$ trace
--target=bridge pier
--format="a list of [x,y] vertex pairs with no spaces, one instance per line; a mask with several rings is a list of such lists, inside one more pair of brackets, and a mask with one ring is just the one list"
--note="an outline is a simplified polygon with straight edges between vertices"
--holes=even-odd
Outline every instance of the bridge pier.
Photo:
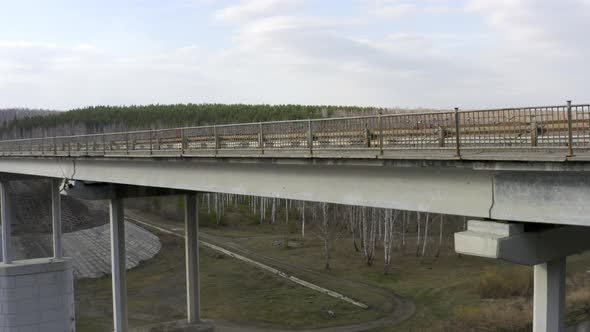
[[66,194],[70,196],[88,200],[110,200],[111,246],[112,279],[113,299],[113,319],[115,332],[125,332],[128,328],[127,298],[125,264],[125,241],[124,198],[139,197],[174,195],[185,195],[185,242],[187,313],[187,320],[176,321],[144,327],[144,330],[184,331],[188,329],[199,331],[213,331],[213,326],[211,322],[201,320],[200,313],[200,283],[198,233],[198,202],[196,193],[170,189],[136,186],[119,185],[106,183],[94,183],[88,184],[78,181],[75,185],[67,190]]
[[198,203],[196,194],[192,193],[185,195],[185,248],[186,270],[187,312],[187,320],[188,324],[193,324],[200,323],[200,281],[199,258],[198,231]]
[[8,193],[8,188],[9,182],[0,180],[0,215],[2,230],[2,260],[3,264],[10,264],[11,262],[10,250],[11,232],[11,225],[12,219],[10,215],[10,201]]
[[565,286],[566,259],[563,257],[545,263],[534,265],[534,291],[533,324],[533,332],[538,332],[553,331],[560,332],[564,331]]
[[53,250],[55,259],[61,259],[63,255],[62,242],[62,232],[61,209],[60,184],[61,183],[60,179],[51,179],[50,182],[51,189],[52,211],[52,218],[53,240]]
[[112,280],[113,316],[114,332],[126,332],[128,328],[127,311],[126,267],[125,242],[124,205],[123,200],[119,198],[111,198],[109,203],[111,240],[111,258]]
[[534,266],[533,332],[564,332],[565,285],[566,257],[590,249],[590,244],[587,240],[590,235],[590,227],[576,226],[561,226],[546,224],[532,224],[529,230],[525,230],[524,225],[519,223],[482,221],[470,220],[467,231],[455,233],[455,249],[458,253],[503,260],[518,264]]

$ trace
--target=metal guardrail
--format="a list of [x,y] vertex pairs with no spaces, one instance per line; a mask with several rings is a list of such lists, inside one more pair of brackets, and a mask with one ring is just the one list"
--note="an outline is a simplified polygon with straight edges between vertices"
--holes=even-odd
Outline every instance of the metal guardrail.
[[446,152],[454,158],[461,158],[466,151],[475,150],[492,151],[505,150],[532,151],[561,150],[568,156],[573,156],[575,151],[590,150],[590,104],[574,105],[569,102],[565,105],[482,110],[427,113],[410,113],[319,119],[236,124],[137,131],[0,141],[0,155],[5,156],[164,156],[169,155],[196,156],[211,155],[215,156],[234,155],[257,156],[277,154],[287,156],[284,152],[301,153],[310,156],[324,152],[366,152],[393,157],[391,151],[405,151],[424,152],[434,150]]

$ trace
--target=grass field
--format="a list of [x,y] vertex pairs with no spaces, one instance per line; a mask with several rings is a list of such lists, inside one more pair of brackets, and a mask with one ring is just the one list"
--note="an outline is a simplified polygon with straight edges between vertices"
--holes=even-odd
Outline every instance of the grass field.
[[[479,292],[479,284],[483,273],[491,269],[500,274],[515,268],[512,264],[487,259],[456,255],[453,251],[451,237],[447,238],[439,258],[434,257],[436,242],[433,237],[427,257],[418,259],[415,255],[415,238],[410,237],[404,253],[396,252],[393,259],[393,267],[389,275],[384,275],[382,264],[382,248],[379,247],[375,264],[369,268],[364,262],[362,252],[355,252],[350,238],[340,238],[333,243],[332,268],[325,271],[322,244],[309,232],[302,241],[298,222],[294,221],[287,225],[280,221],[276,225],[260,224],[254,218],[241,217],[242,212],[227,212],[221,225],[217,225],[212,218],[201,217],[201,229],[206,233],[224,237],[236,245],[275,259],[282,263],[341,279],[378,286],[392,291],[413,301],[417,310],[410,319],[398,325],[379,328],[375,332],[402,331],[449,331],[445,324],[452,319],[480,319],[474,313],[491,308],[504,308],[512,314],[511,319],[518,320],[517,326],[525,324],[530,308],[530,298],[522,297],[499,299],[482,299]],[[385,315],[393,309],[382,297],[366,294],[363,290],[335,285],[333,289],[369,304],[371,310],[362,310],[329,297],[293,284],[233,259],[201,249],[203,316],[219,321],[224,320],[251,325],[281,328],[310,328],[341,325],[371,320]],[[155,258],[128,273],[130,323],[134,325],[184,318],[184,254],[182,241],[163,235],[164,250]],[[82,280],[76,284],[78,330],[89,331],[102,331],[111,324],[110,277],[96,280]],[[584,254],[568,258],[568,277],[586,280],[590,262],[590,255]],[[568,315],[569,323],[588,318],[588,306],[582,296],[582,305]],[[290,246],[280,245],[281,241],[290,240],[298,245]],[[333,319],[326,314],[328,309],[337,313]],[[310,281],[322,284],[330,281],[317,279]],[[182,222],[172,221],[175,227],[180,227]],[[508,329],[518,331],[522,328]]]
[[[383,314],[377,311],[361,309],[319,293],[294,284],[234,259],[225,257],[202,247],[201,251],[202,293],[203,316],[215,320],[231,320],[232,322],[254,324],[258,326],[276,326],[293,328],[333,326],[374,319]],[[127,273],[130,326],[140,326],[158,322],[185,318],[186,301],[185,294],[184,246],[182,240],[168,235],[161,235],[163,250],[152,260],[143,264]],[[107,331],[112,325],[111,277],[76,281],[76,290],[77,326],[79,331]],[[332,310],[336,314],[333,318],[326,312]]]

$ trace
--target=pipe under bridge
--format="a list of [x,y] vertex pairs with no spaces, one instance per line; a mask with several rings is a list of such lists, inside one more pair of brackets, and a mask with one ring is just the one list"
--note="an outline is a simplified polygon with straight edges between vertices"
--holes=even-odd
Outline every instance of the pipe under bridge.
[[[121,262],[125,248],[122,222],[123,200],[127,197],[180,193],[186,195],[187,277],[189,323],[199,323],[198,251],[194,192],[217,192],[470,216],[488,223],[470,222],[468,231],[456,234],[456,248],[461,252],[535,266],[535,331],[561,331],[563,327],[563,312],[565,256],[588,249],[590,185],[590,105],[573,105],[569,102],[564,105],[487,110],[396,114],[341,118],[224,125],[0,141],[0,182],[2,188],[10,181],[33,177],[54,179],[52,185],[63,179],[104,185],[80,185],[69,193],[85,198],[110,200],[115,331],[126,331],[126,299],[124,266]],[[2,196],[3,244],[9,243],[9,199],[5,190],[0,190]],[[60,217],[57,211],[54,215],[54,235],[56,257],[60,257]],[[8,247],[0,271],[12,266]],[[58,206],[59,196],[53,195],[54,206]]]

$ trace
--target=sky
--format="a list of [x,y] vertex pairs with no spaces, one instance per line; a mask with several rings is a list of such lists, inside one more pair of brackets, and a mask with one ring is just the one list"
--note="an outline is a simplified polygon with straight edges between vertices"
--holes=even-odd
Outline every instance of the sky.
[[463,109],[562,104],[570,98],[576,103],[590,103],[590,0],[175,0],[0,0],[0,107],[26,107],[64,110],[95,105],[111,105],[193,103],[316,104],[445,109],[455,107]]

